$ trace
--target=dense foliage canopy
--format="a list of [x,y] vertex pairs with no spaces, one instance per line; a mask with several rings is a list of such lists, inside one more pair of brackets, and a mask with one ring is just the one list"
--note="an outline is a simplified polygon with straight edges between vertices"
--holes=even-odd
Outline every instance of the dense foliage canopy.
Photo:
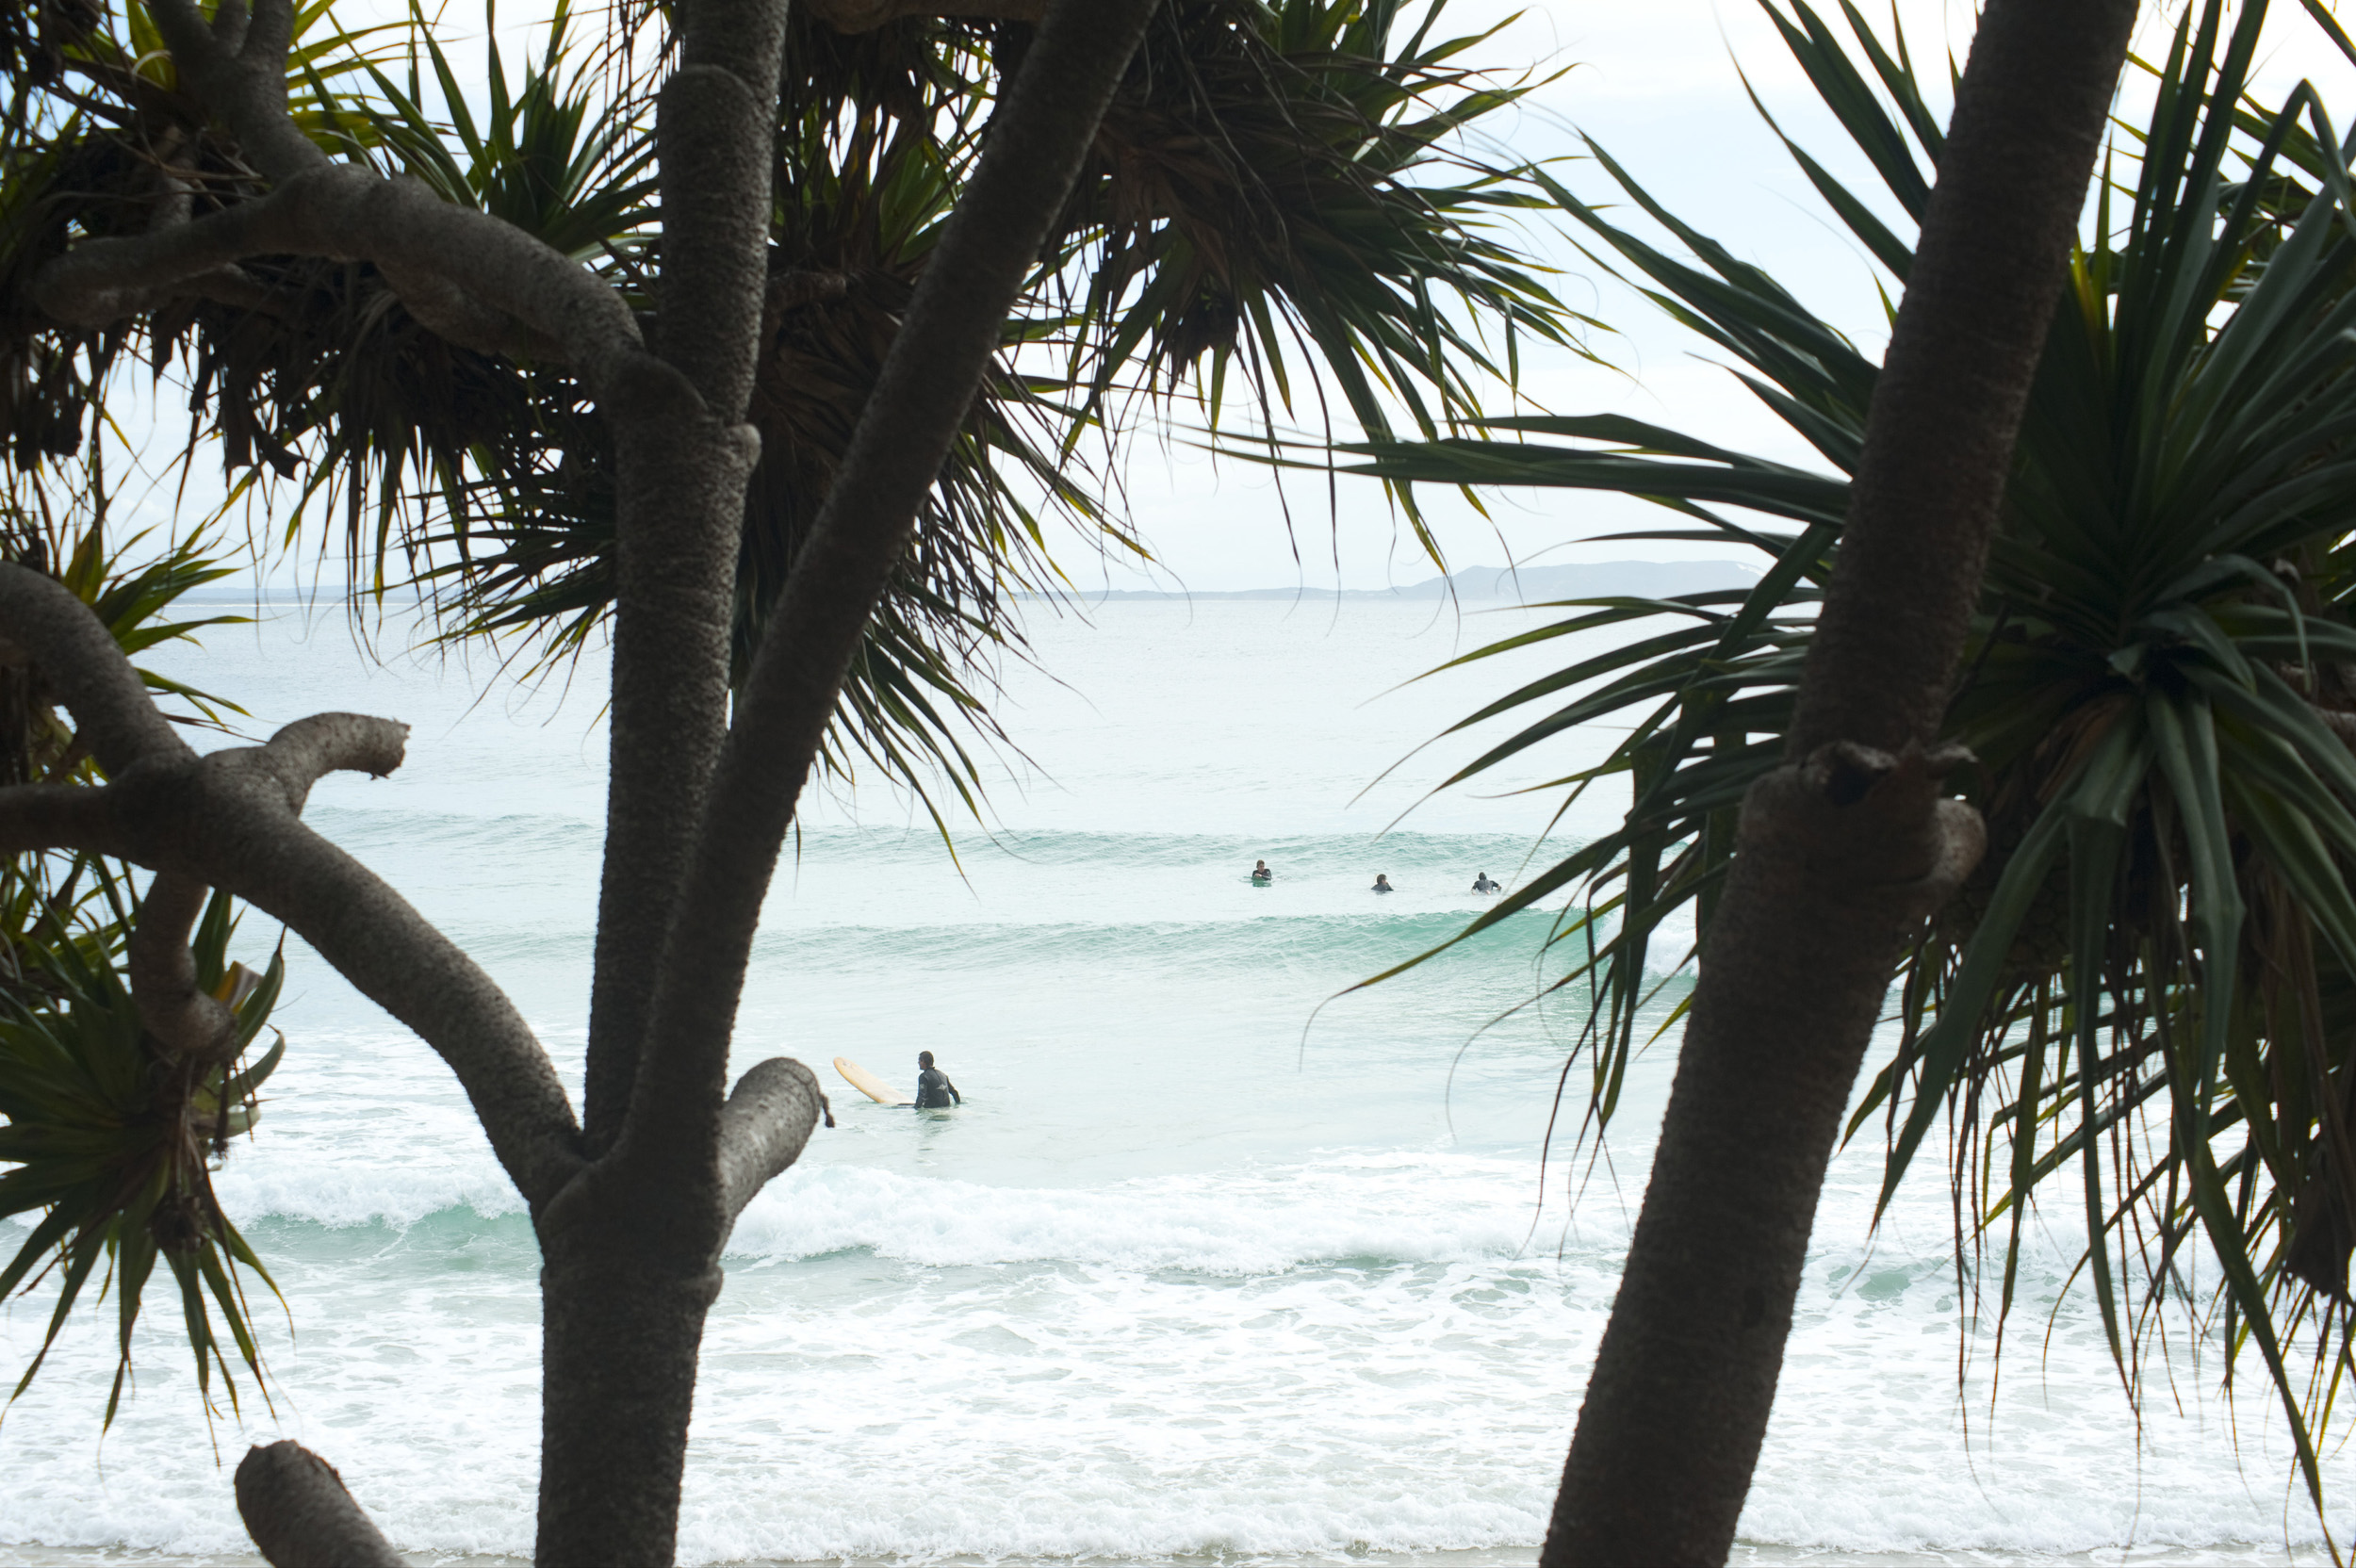
[[[1477,155],[1477,129],[1530,85],[1492,82],[1463,62],[1482,40],[1437,34],[1444,9],[1319,0],[1189,0],[1163,11],[1098,136],[1090,173],[1057,223],[846,690],[827,757],[915,787],[975,780],[963,735],[993,727],[972,679],[1022,640],[1011,598],[1061,587],[1049,549],[1056,524],[1078,525],[1090,548],[1144,553],[1082,459],[1106,464],[1136,400],[1163,407],[1185,385],[1215,424],[1248,383],[1255,410],[1387,433],[1399,420],[1429,435],[1477,412],[1476,392],[1515,370],[1520,335],[1566,344],[1574,322],[1494,220],[1544,200],[1530,177]],[[286,541],[309,519],[333,523],[354,584],[422,586],[458,634],[530,634],[546,652],[578,650],[610,614],[614,585],[611,439],[578,378],[561,367],[455,346],[415,318],[373,266],[310,257],[248,262],[119,325],[70,331],[42,316],[25,292],[32,271],[80,237],[139,231],[164,200],[202,215],[255,194],[257,179],[181,84],[138,0],[121,10],[56,8],[13,44],[20,66],[0,153],[0,432],[20,475],[84,453],[113,386],[141,361],[185,384],[194,416],[188,438],[271,496]],[[764,445],[744,511],[736,629],[739,677],[842,455],[915,284],[986,139],[995,90],[1035,30],[1028,23],[904,17],[853,35],[796,12],[778,114],[764,352],[752,413]],[[559,8],[537,56],[513,66],[490,40],[487,92],[462,78],[441,25],[345,31],[319,0],[300,9],[286,88],[297,121],[319,144],[514,224],[613,283],[650,319],[663,271],[651,91],[665,67],[659,27]]]

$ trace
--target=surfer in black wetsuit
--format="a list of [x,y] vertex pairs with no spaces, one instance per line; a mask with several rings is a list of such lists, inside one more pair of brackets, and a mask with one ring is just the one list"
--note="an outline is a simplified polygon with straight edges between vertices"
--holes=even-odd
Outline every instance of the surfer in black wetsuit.
[[1489,878],[1484,870],[1478,876],[1471,890],[1479,895],[1501,891],[1501,885]]
[[1380,893],[1389,893],[1396,890],[1389,882],[1385,874],[1378,874],[1375,882],[1371,890]]
[[1272,881],[1272,872],[1263,858],[1255,862],[1255,866],[1252,874],[1252,880],[1255,883],[1268,883]]
[[920,1052],[918,1061],[920,1069],[917,1093],[914,1102],[914,1108],[946,1108],[954,1104],[961,1104],[961,1096],[948,1077],[935,1067],[933,1054],[928,1051]]

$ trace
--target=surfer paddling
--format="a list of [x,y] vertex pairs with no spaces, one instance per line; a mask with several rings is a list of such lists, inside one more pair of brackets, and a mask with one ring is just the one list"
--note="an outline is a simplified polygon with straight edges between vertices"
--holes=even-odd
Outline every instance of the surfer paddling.
[[919,1084],[914,1103],[915,1108],[946,1108],[954,1104],[961,1104],[961,1096],[948,1077],[935,1067],[933,1054],[927,1050],[919,1053],[918,1063],[920,1068]]

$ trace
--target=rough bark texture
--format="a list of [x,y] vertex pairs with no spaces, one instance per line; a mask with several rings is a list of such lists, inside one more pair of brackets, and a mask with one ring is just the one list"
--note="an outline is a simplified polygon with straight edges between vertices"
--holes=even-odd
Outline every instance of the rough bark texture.
[[211,891],[205,885],[175,874],[157,873],[142,899],[126,955],[127,976],[142,1022],[150,1034],[176,1055],[205,1062],[227,1060],[235,1054],[236,1016],[229,1006],[199,988],[194,957],[186,944]]
[[[789,821],[859,639],[995,346],[1002,325],[1156,0],[1069,0],[1051,10],[906,318],[826,504],[793,570],[726,739],[696,715],[708,691],[726,701],[728,584],[751,442],[727,482],[726,559],[692,584],[674,560],[646,547],[635,568],[625,512],[623,613],[615,646],[615,762],[609,835],[633,835],[627,859],[609,847],[605,916],[643,924],[643,907],[616,910],[622,886],[668,912],[650,977],[646,948],[600,953],[630,966],[634,993],[618,1004],[619,973],[601,963],[600,1006],[626,1005],[637,1027],[625,1031],[593,1021],[593,1136],[614,1140],[542,1217],[545,1375],[539,1560],[565,1563],[661,1561],[670,1556],[702,1322],[720,1282],[718,1259],[749,1172],[807,1135],[817,1097],[791,1097],[801,1124],[757,1134],[738,1119],[739,1146],[724,1149],[723,1095],[735,1012],[760,910]],[[724,213],[710,212],[710,292],[657,329],[661,347],[710,398],[748,397],[751,360],[674,339],[691,318],[711,334],[756,332],[765,278],[728,262]],[[687,788],[671,765],[625,759],[625,690],[635,690],[634,738],[657,725],[681,753],[718,750]],[[671,468],[651,495],[672,509],[708,504],[690,485],[719,482]],[[735,154],[665,98],[666,134],[695,135],[712,158]],[[700,658],[713,684],[679,694],[681,661]],[[711,43],[726,27],[691,17],[689,58]],[[778,1100],[755,1084],[743,1115]],[[633,595],[641,604],[633,645],[623,637]],[[679,834],[681,798],[693,834]],[[684,881],[669,867],[686,850]],[[627,1087],[626,1113],[609,1097]]]
[[794,1164],[822,1116],[830,1127],[833,1121],[816,1073],[796,1060],[774,1057],[758,1064],[740,1079],[722,1112],[720,1135],[720,1173],[724,1206],[731,1220],[768,1182]]
[[255,1544],[273,1568],[406,1568],[407,1560],[395,1550],[352,1497],[333,1465],[291,1440],[252,1447],[235,1473],[235,1489],[240,1516]]
[[624,446],[613,680],[608,824],[594,972],[583,1121],[592,1153],[603,1153],[620,1135],[648,1033],[648,956],[660,954],[728,716],[728,658],[744,489],[760,453],[759,435],[745,423],[766,284],[775,111],[785,9],[771,0],[696,0],[679,8],[680,67],[662,91],[659,107],[664,261],[655,348],[698,393],[699,417],[644,424]]
[[466,956],[370,872],[303,825],[299,814],[315,781],[331,770],[388,774],[401,763],[407,727],[357,714],[321,714],[285,727],[267,744],[196,756],[155,710],[133,668],[90,610],[57,581],[15,564],[0,564],[0,632],[27,652],[106,765],[112,781],[99,788],[27,785],[0,789],[0,854],[71,847],[128,858],[164,875],[167,900],[174,884],[223,888],[286,923],[360,989],[417,1033],[454,1070],[508,1174],[536,1211],[580,1169],[578,1128],[555,1068],[511,1003]]
[[1727,889],[1704,940],[1700,975],[1650,1183],[1569,1456],[1542,1561],[1551,1568],[1573,1564],[1721,1563],[1728,1551],[1764,1434],[1824,1169],[1906,929],[1933,910],[1980,854],[1981,826],[1968,808],[1939,798],[1939,774],[1956,759],[1931,752],[1995,522],[2013,447],[2134,18],[2134,0],[1993,0],[1974,40],[1930,209],[1873,401],[1841,551],[1803,678],[1788,762],[1746,798]]
[[[761,1062],[723,1099],[736,1005],[763,893],[851,659],[1111,94],[1158,0],[973,0],[981,14],[1041,16],[1043,24],[915,297],[830,496],[786,585],[731,731],[728,683],[734,557],[758,438],[744,421],[768,288],[768,209],[784,0],[678,0],[678,69],[661,96],[663,286],[650,348],[622,298],[520,231],[319,153],[287,118],[283,77],[293,0],[220,0],[208,18],[192,0],[150,0],[183,80],[227,126],[270,192],[203,220],[168,199],[149,233],[84,242],[41,268],[35,297],[59,319],[98,325],[192,292],[269,309],[240,258],[290,253],[371,260],[419,321],[456,343],[570,362],[614,433],[618,554],[611,792],[583,1122],[578,1122],[548,1054],[489,978],[377,878],[300,821],[311,785],[335,768],[384,775],[401,764],[406,730],[391,721],[329,713],[288,726],[264,745],[195,756],[160,717],[105,628],[58,583],[0,564],[0,638],[26,655],[71,711],[108,783],[0,788],[0,853],[72,847],[124,858],[158,872],[132,965],[151,1029],[199,1049],[219,1032],[218,1004],[195,992],[185,938],[206,888],[222,888],[280,920],[446,1058],[532,1213],[544,1257],[544,1425],[537,1557],[547,1564],[653,1563],[671,1560],[703,1319],[721,1284],[720,1250],[744,1204],[798,1156],[826,1106],[814,1073],[789,1060]],[[322,1461],[286,1443],[250,1455],[237,1481],[248,1527],[274,1563],[396,1561]]]

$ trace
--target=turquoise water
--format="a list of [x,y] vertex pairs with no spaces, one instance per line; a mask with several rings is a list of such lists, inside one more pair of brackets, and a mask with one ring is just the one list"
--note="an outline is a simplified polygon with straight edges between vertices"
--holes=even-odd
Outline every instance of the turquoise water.
[[[955,864],[911,806],[880,791],[819,802],[769,905],[745,997],[738,1057],[848,1055],[905,1087],[929,1048],[971,1101],[954,1113],[892,1111],[837,1086],[839,1124],[744,1214],[706,1345],[681,1539],[686,1560],[1182,1559],[1526,1561],[1538,1542],[1657,1126],[1670,1044],[1641,1064],[1604,1159],[1539,1159],[1574,1011],[1534,1004],[1546,917],[1532,914],[1374,990],[1342,993],[1463,924],[1476,872],[1517,880],[1555,800],[1505,793],[1594,754],[1610,736],[1575,737],[1527,774],[1407,808],[1474,749],[1459,740],[1393,764],[1515,672],[1393,689],[1512,620],[1464,626],[1430,605],[1126,602],[1037,628],[1049,677],[1012,671],[1005,716],[1015,742],[988,827],[960,832]],[[269,1325],[274,1405],[205,1423],[169,1336],[143,1330],[137,1396],[109,1437],[96,1428],[111,1346],[102,1325],[78,1327],[0,1429],[0,1562],[241,1551],[225,1470],[249,1440],[293,1434],[330,1458],[399,1544],[422,1553],[513,1555],[530,1543],[536,1429],[536,1257],[529,1228],[441,1064],[294,944],[282,1021],[293,1044],[255,1138],[231,1152],[219,1189],[285,1286],[290,1313]],[[1945,1184],[1919,1183],[1869,1237],[1875,1163],[1867,1150],[1837,1164],[1742,1551],[1748,1560],[2273,1560],[2321,1537],[2285,1475],[2265,1400],[2221,1401],[2213,1346],[2183,1343],[2138,1433],[2083,1301],[2058,1297],[2073,1255],[2066,1202],[2037,1242],[2000,1397],[1990,1398],[1987,1342],[1971,1342],[1963,1394]],[[279,612],[168,666],[254,709],[257,729],[326,707],[386,712],[417,727],[400,776],[321,785],[310,820],[387,874],[503,983],[577,1081],[603,785],[597,675],[533,694],[464,668],[362,659],[341,623]],[[0,1310],[0,1366],[26,1359],[41,1320],[37,1299]],[[1555,826],[1565,842],[1606,819],[1598,799]]]

